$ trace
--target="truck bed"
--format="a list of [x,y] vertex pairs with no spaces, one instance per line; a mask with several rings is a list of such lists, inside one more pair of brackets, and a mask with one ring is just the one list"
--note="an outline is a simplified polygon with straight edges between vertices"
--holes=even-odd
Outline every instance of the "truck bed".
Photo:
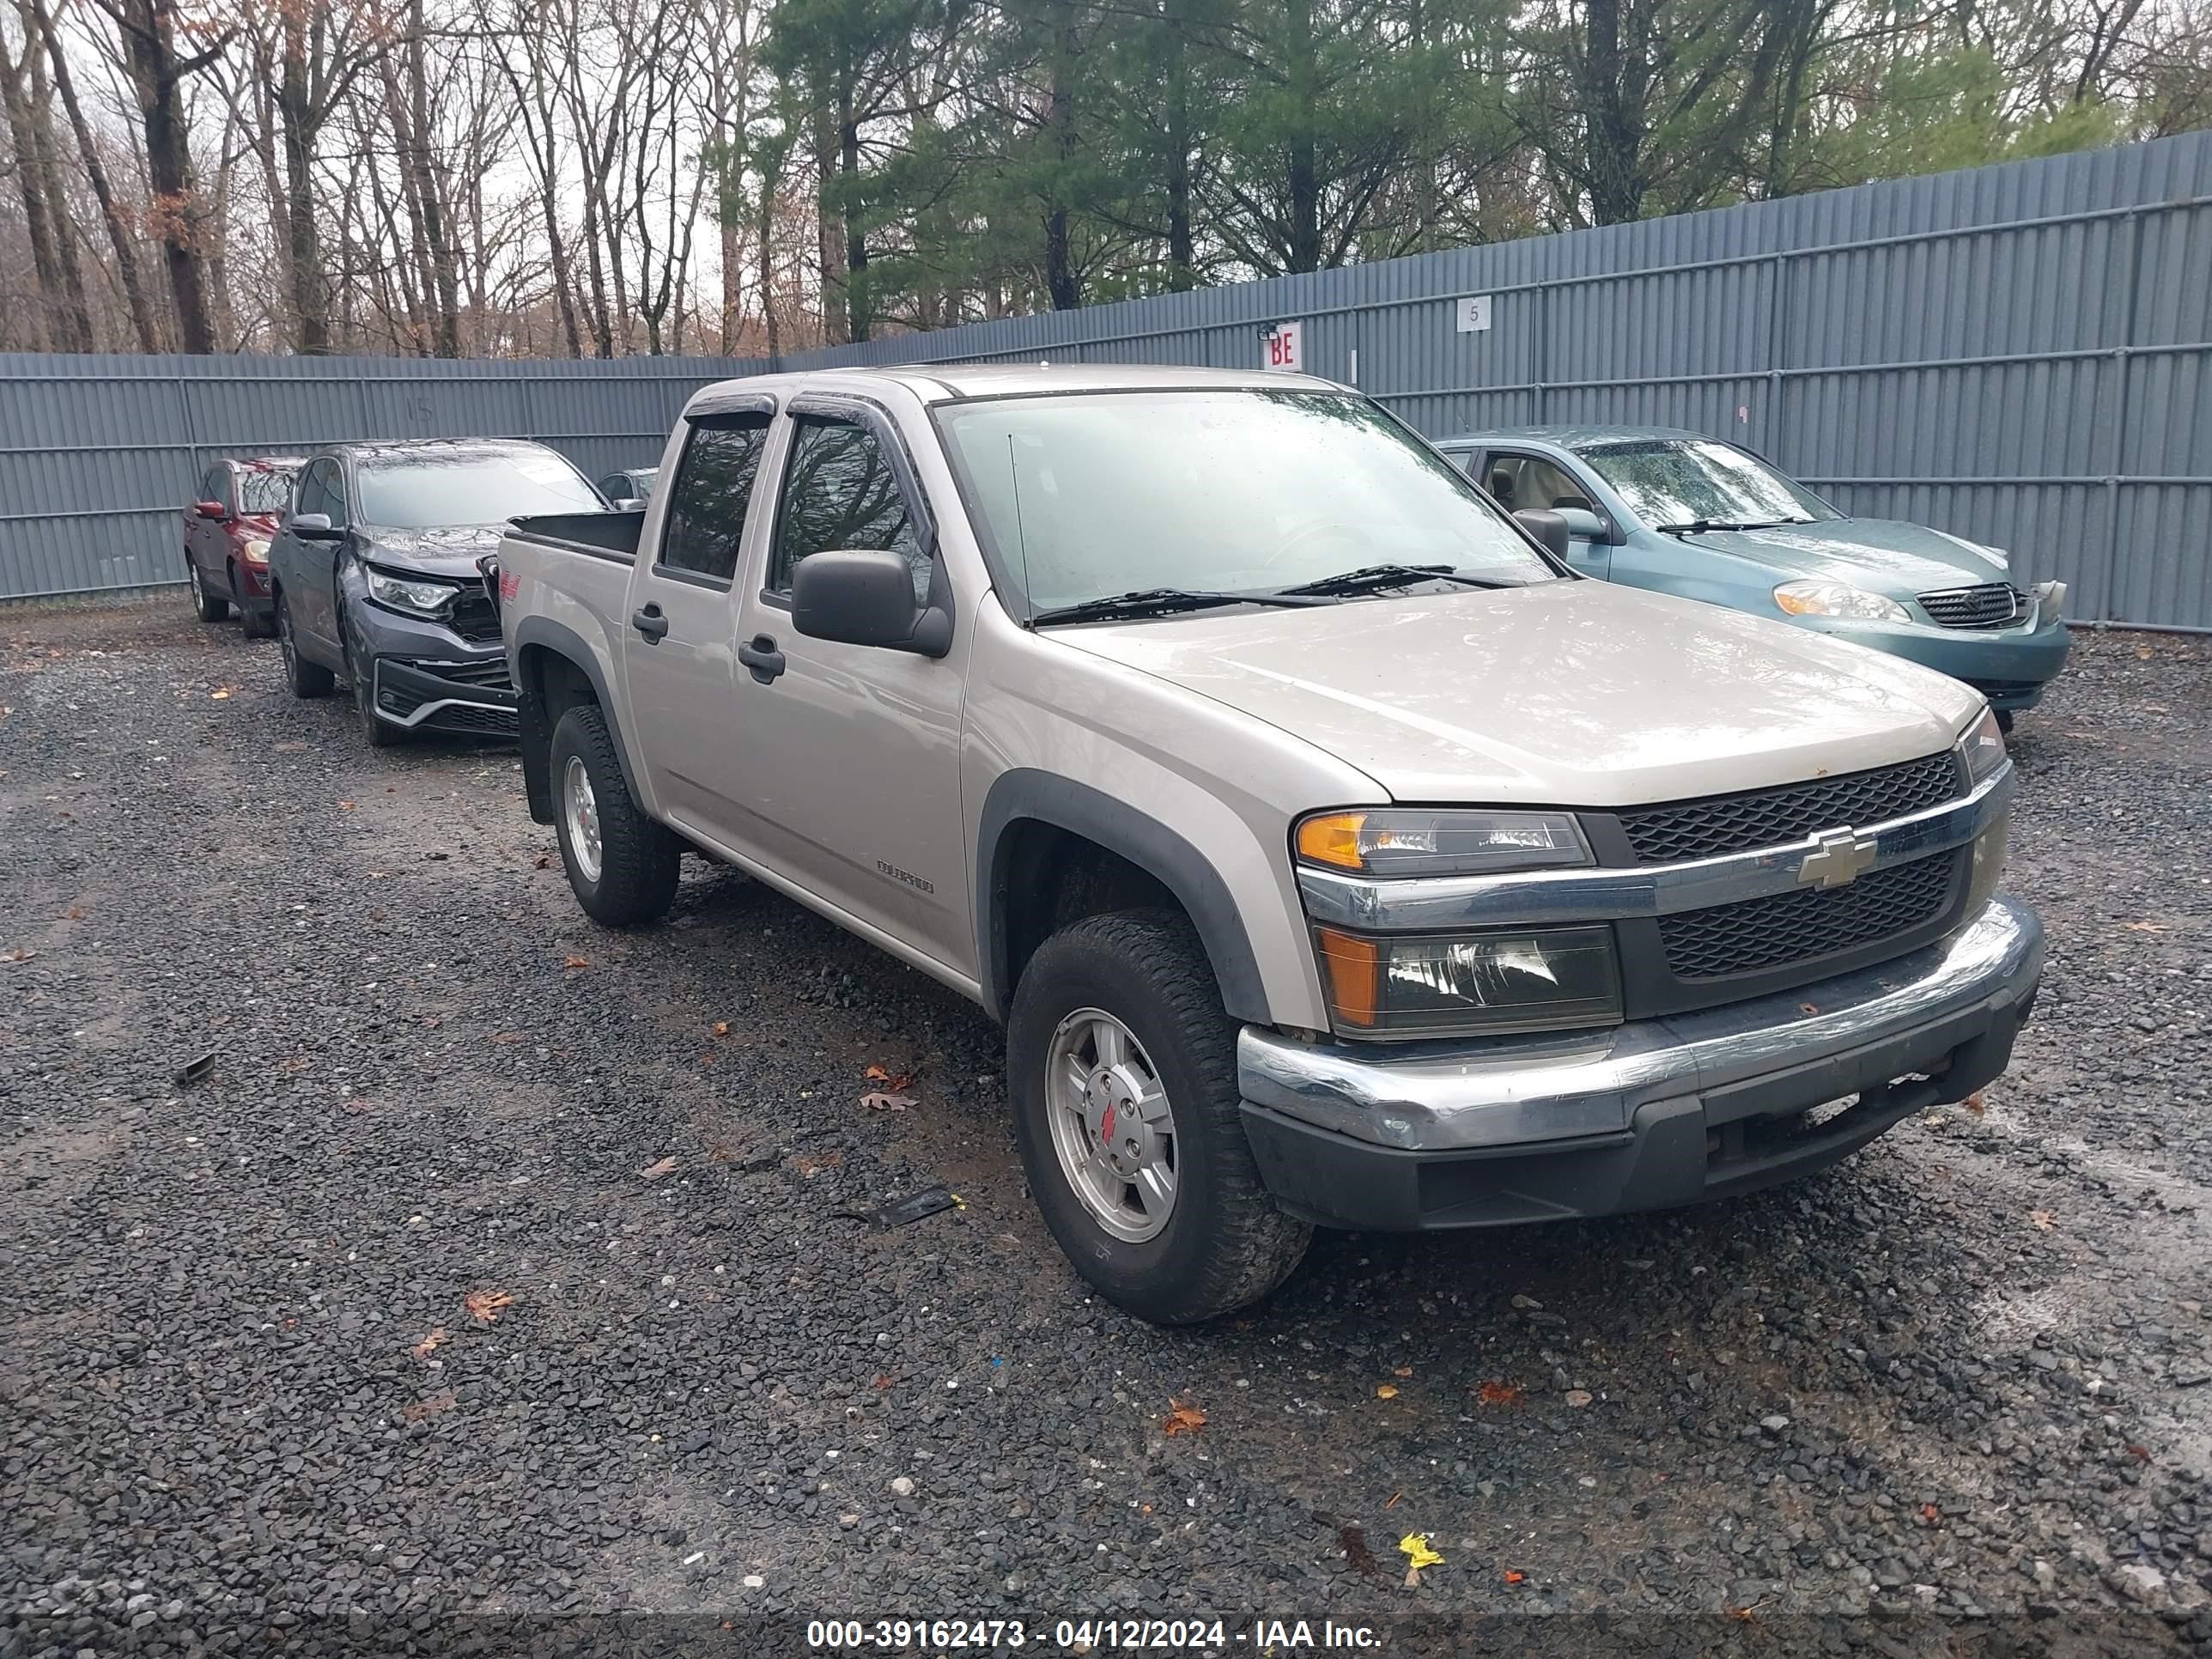
[[514,520],[506,533],[510,539],[540,543],[599,557],[617,557],[634,562],[645,515],[643,508],[523,516]]

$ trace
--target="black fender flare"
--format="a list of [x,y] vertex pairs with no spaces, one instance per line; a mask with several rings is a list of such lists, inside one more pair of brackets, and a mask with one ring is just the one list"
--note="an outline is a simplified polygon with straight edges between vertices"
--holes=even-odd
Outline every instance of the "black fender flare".
[[1270,1018],[1255,951],[1226,881],[1211,860],[1175,830],[1115,797],[1043,769],[1017,768],[1000,774],[988,791],[978,821],[973,903],[984,1006],[1003,1022],[1010,1012],[1012,995],[1006,884],[1013,825],[1026,820],[1048,824],[1095,842],[1158,879],[1181,902],[1200,934],[1229,1014],[1241,1021],[1266,1024]]
[[638,772],[610,687],[590,646],[574,629],[543,616],[525,616],[514,623],[509,636],[516,671],[522,757],[534,818],[542,791],[547,813],[538,822],[551,822],[549,748],[553,732],[536,681],[522,672],[526,653],[535,646],[567,660],[591,685],[611,738],[624,781],[634,801],[643,802]]

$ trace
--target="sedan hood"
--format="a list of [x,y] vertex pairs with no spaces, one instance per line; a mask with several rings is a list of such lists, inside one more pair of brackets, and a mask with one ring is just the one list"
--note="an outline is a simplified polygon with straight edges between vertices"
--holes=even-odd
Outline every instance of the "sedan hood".
[[471,580],[480,575],[477,562],[486,554],[496,552],[502,532],[502,526],[441,526],[420,529],[370,526],[363,527],[362,555],[372,563],[451,579]]
[[1791,577],[1838,580],[1902,599],[1923,592],[2007,580],[2007,569],[1979,545],[1925,526],[1890,520],[1844,519],[1756,530],[1706,532],[1685,538],[1690,544],[1741,558]]
[[1982,707],[1979,695],[1939,673],[1825,635],[1712,606],[1581,580],[1510,591],[1474,590],[1309,608],[1218,613],[1050,631],[1065,644],[1146,672],[1289,732],[1364,771],[1398,800],[1605,807],[1691,798],[1810,780],[1917,758],[1948,746]]

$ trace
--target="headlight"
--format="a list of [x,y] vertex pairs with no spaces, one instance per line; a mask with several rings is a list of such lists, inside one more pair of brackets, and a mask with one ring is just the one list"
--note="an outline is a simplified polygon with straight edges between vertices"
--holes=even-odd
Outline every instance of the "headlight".
[[459,593],[458,586],[434,580],[401,577],[372,568],[366,570],[369,594],[376,602],[398,611],[433,619],[441,619]]
[[1901,622],[1910,621],[1909,614],[1895,600],[1837,581],[1802,580],[1782,584],[1774,589],[1775,602],[1785,614]]
[[1334,1028],[1343,1036],[1413,1037],[1541,1030],[1616,1023],[1623,1017],[1620,984],[1611,928],[1601,925],[1447,936],[1365,936],[1322,926],[1315,931]]
[[250,564],[266,564],[270,545],[269,538],[250,538],[242,541],[240,545],[243,556]]
[[2037,602],[2039,621],[2046,623],[2062,617],[2063,603],[2068,589],[2068,584],[2061,580],[2050,580],[2037,585],[2033,592]]
[[1392,810],[1321,813],[1299,822],[1294,841],[1299,862],[1316,866],[1376,877],[1475,875],[1562,866],[1588,866],[1595,861],[1572,814],[1551,812]]
[[1972,783],[1977,787],[1996,773],[2006,762],[2006,750],[2004,739],[1995,713],[1985,707],[1978,722],[1961,738],[1959,747],[1966,764]]

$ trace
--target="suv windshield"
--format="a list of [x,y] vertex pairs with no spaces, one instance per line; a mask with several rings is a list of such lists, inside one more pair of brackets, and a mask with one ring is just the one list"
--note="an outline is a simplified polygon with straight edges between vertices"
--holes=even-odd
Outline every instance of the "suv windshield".
[[1006,398],[941,407],[936,414],[975,513],[1033,611],[1047,611],[1133,592],[1163,588],[1267,594],[1378,564],[1434,566],[1513,586],[1559,577],[1463,477],[1362,398],[1334,393],[1224,390]]
[[241,514],[283,514],[288,508],[297,468],[240,468],[235,471],[237,509]]
[[547,450],[542,453],[422,455],[371,461],[360,467],[358,519],[365,523],[398,528],[496,525],[520,515],[600,510],[604,504],[590,483],[558,454]]
[[1840,516],[1817,497],[1748,453],[1723,443],[1701,439],[1650,439],[1591,444],[1576,450],[1641,518],[1656,527],[1707,525],[1760,525],[1830,520]]

